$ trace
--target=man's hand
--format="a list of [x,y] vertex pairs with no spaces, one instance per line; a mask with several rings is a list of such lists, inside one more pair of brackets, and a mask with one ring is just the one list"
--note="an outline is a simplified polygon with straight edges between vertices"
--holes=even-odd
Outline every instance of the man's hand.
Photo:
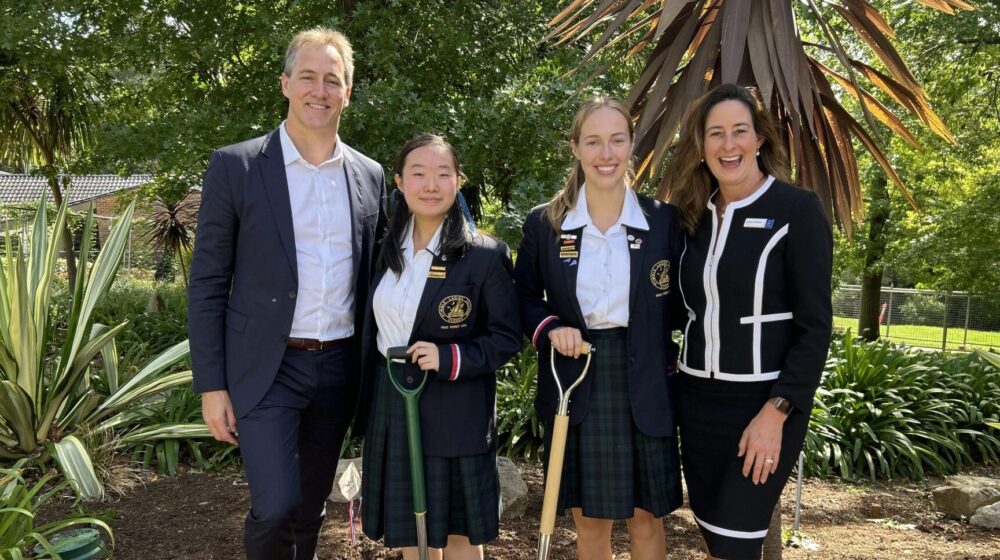
[[237,422],[227,390],[218,390],[202,393],[202,411],[204,420],[212,435],[216,440],[228,442],[234,445],[238,445],[237,432]]

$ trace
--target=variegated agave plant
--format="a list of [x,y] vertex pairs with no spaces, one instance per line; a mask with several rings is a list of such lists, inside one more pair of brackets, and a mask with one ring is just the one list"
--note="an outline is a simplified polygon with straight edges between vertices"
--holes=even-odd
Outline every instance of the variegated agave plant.
[[[914,201],[890,164],[878,139],[876,119],[915,146],[917,140],[893,111],[869,93],[873,86],[944,139],[955,141],[931,106],[928,97],[892,44],[895,34],[880,12],[866,0],[612,0],[574,0],[550,22],[550,38],[562,43],[584,39],[604,28],[589,49],[585,61],[618,43],[626,44],[628,58],[646,54],[645,66],[627,99],[637,123],[637,169],[639,181],[655,176],[679,129],[686,106],[718,83],[735,83],[758,86],[763,99],[780,125],[798,182],[817,191],[828,210],[848,231],[862,209],[859,173],[851,142],[857,138],[906,197]],[[877,69],[872,62],[852,58],[831,23],[834,17],[844,20],[885,69]],[[803,42],[796,23],[796,8],[812,14],[826,41],[811,43]],[[917,0],[922,4],[946,13],[973,8],[963,0]],[[857,100],[867,125],[863,125],[836,97],[832,83]],[[819,58],[839,60],[836,69],[824,64]],[[658,195],[668,195],[666,181],[661,180]]]
[[[169,349],[128,379],[119,371],[115,335],[126,327],[126,322],[109,328],[93,323],[93,311],[111,287],[123,256],[135,204],[126,210],[110,232],[107,241],[92,264],[81,258],[76,283],[72,288],[72,305],[64,338],[57,335],[49,308],[59,244],[52,232],[62,231],[67,211],[65,203],[60,207],[51,228],[48,223],[44,197],[29,230],[16,235],[7,230],[0,258],[0,459],[55,456],[62,471],[80,495],[86,498],[100,498],[104,491],[94,472],[89,453],[79,436],[82,431],[122,430],[136,427],[130,408],[168,389],[191,382],[191,371],[170,373],[170,367],[188,355],[187,340]],[[151,439],[174,437],[205,437],[208,433],[204,426],[193,425],[149,426],[128,434],[132,441],[147,433]],[[92,209],[84,226],[80,254],[88,255],[93,245],[94,217]],[[98,393],[91,382],[98,371],[104,376],[108,393]],[[102,361],[100,370],[93,368],[93,361],[100,354]]]

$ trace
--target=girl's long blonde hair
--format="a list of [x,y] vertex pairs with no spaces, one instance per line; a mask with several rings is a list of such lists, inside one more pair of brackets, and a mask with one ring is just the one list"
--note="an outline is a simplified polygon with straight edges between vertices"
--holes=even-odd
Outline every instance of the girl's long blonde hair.
[[[580,189],[584,182],[584,171],[578,159],[570,171],[562,189],[556,193],[549,203],[546,209],[546,216],[554,231],[561,234],[561,225],[565,217],[577,204]],[[598,96],[586,100],[577,111],[572,122],[568,138],[571,145],[578,145],[580,138],[582,127],[587,118],[597,110],[606,107],[617,111],[622,114],[628,124],[629,136],[630,143],[634,143],[634,124],[627,108],[619,99],[609,96]],[[626,172],[626,181],[630,183],[634,182],[634,169],[630,158]]]

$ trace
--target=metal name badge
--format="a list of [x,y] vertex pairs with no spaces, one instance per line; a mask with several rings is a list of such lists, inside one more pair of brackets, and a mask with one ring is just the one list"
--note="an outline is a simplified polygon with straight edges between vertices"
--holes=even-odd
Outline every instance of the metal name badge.
[[774,219],[762,218],[746,218],[744,224],[744,228],[759,229],[772,229],[774,224]]

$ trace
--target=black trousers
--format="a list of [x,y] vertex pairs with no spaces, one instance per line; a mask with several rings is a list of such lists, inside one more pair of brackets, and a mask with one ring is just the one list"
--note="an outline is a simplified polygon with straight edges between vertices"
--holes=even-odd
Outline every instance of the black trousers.
[[312,560],[325,514],[325,502],[332,488],[343,439],[354,412],[359,374],[352,370],[352,344],[348,343],[317,351],[287,349],[274,382],[259,404],[244,417],[238,419],[239,441],[250,492],[251,510],[247,516],[244,542],[248,560]]

